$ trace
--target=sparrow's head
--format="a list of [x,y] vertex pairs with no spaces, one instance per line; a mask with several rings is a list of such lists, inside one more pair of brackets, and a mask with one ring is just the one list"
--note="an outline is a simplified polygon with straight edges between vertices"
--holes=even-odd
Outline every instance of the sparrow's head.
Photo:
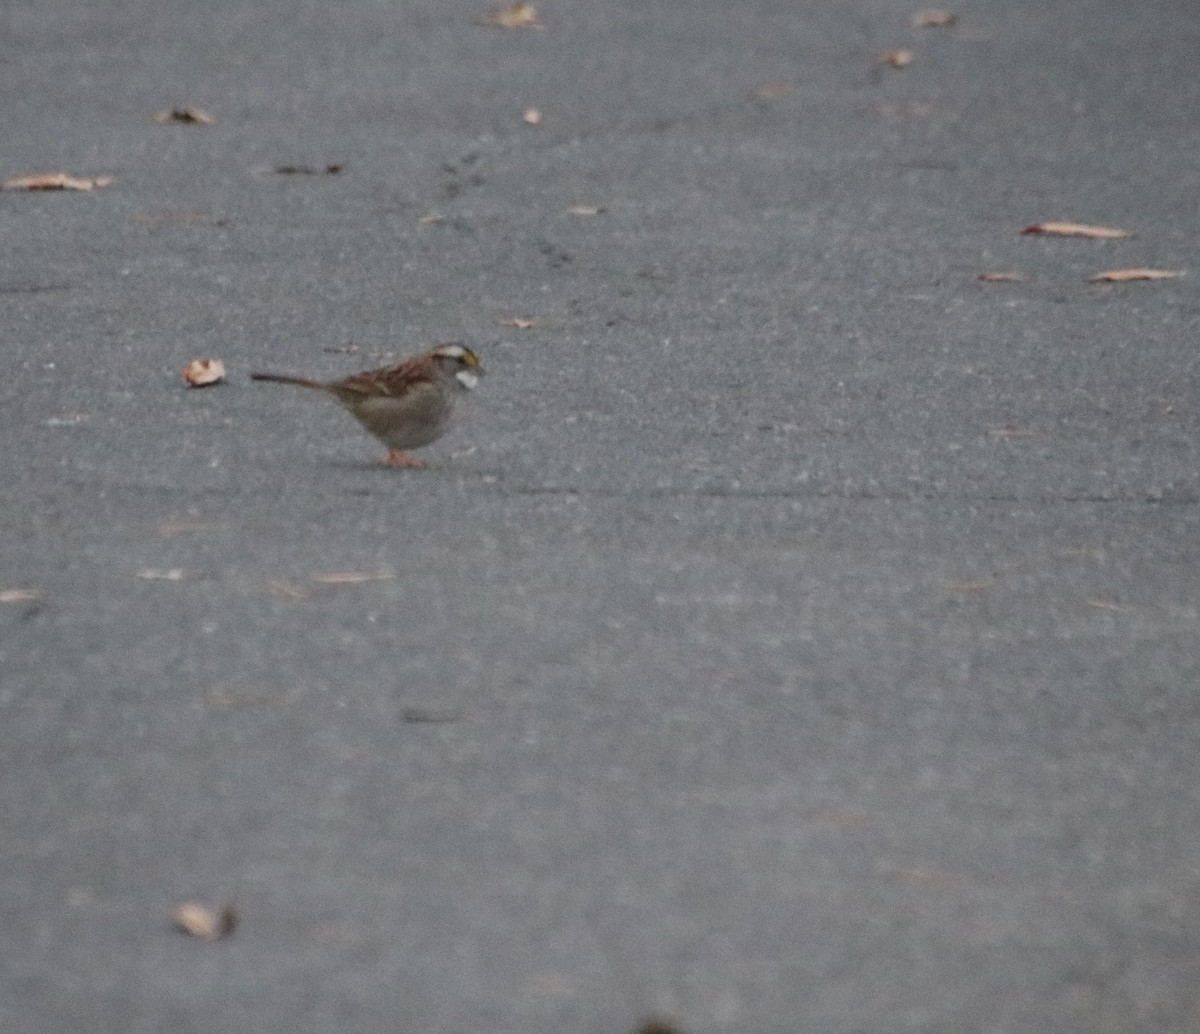
[[485,372],[474,352],[460,343],[455,342],[438,345],[429,354],[439,363],[446,374],[453,377],[464,389],[472,389]]

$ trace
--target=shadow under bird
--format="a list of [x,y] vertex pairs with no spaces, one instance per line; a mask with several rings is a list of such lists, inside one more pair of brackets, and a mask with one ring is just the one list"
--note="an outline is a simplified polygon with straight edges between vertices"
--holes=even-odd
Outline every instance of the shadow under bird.
[[250,373],[252,380],[294,385],[332,395],[373,435],[388,447],[386,462],[396,467],[425,468],[427,463],[410,455],[408,451],[431,444],[447,432],[458,394],[474,387],[484,372],[475,353],[459,343],[446,343],[388,367],[357,373],[340,380],[322,381],[289,375],[269,373]]

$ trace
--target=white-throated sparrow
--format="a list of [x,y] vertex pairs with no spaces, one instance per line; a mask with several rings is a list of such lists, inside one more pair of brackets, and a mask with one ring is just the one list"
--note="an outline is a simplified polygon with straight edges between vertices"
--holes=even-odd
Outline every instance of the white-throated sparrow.
[[388,446],[387,463],[401,467],[426,467],[426,463],[409,455],[407,451],[425,446],[437,440],[446,432],[456,396],[459,392],[473,388],[484,371],[474,353],[460,343],[446,343],[391,366],[355,374],[340,380],[325,382],[287,375],[267,373],[250,373],[251,379],[295,385],[333,395],[369,432]]

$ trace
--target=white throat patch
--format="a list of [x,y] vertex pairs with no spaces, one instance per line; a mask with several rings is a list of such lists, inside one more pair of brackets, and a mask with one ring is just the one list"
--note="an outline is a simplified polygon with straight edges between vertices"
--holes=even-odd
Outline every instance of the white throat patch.
[[456,380],[466,389],[472,389],[477,385],[479,378],[477,374],[469,370],[461,370],[454,375]]

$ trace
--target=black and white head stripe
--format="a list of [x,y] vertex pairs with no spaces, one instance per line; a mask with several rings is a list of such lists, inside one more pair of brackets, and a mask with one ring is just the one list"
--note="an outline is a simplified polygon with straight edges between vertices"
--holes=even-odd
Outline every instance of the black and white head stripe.
[[432,354],[440,358],[454,359],[468,366],[479,366],[478,357],[468,348],[457,342],[440,344],[432,350]]
[[432,350],[431,354],[441,359],[453,361],[456,368],[454,374],[455,379],[464,387],[469,389],[474,387],[484,372],[475,353],[459,343],[447,343],[438,346]]

